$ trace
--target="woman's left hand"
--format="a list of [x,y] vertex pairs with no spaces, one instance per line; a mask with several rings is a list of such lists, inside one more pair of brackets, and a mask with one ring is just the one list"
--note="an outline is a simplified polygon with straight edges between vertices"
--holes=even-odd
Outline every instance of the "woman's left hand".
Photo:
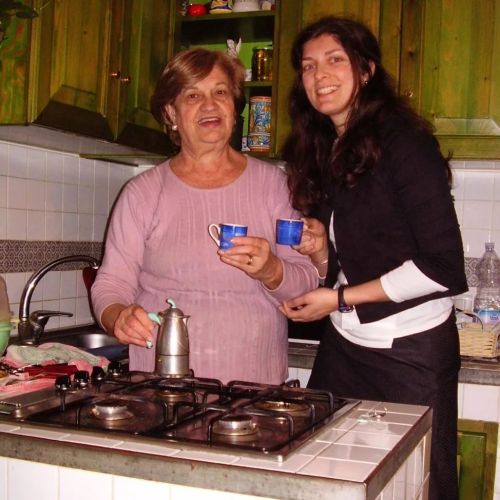
[[299,322],[306,322],[318,320],[328,315],[332,312],[338,309],[338,298],[336,290],[328,288],[319,288],[286,302],[279,306],[279,310],[292,321]]
[[270,289],[275,289],[280,285],[283,278],[283,269],[281,260],[276,255],[272,253],[270,245],[266,239],[257,237],[236,237],[232,239],[233,247],[224,251],[219,250],[218,253],[222,262],[242,270],[249,276],[260,281]]

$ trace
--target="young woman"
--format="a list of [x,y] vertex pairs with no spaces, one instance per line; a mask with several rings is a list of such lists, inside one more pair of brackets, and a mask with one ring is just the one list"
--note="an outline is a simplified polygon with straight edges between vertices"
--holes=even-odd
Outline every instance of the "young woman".
[[460,364],[458,338],[451,297],[467,290],[461,237],[450,191],[451,172],[428,123],[417,115],[396,92],[391,78],[381,64],[381,55],[377,40],[364,25],[347,19],[327,17],[305,28],[298,36],[293,47],[292,59],[297,75],[291,98],[291,131],[282,155],[287,164],[293,206],[309,216],[299,252],[308,254],[320,273],[326,277],[325,286],[283,303],[281,309],[292,321],[312,321],[329,315],[330,321],[322,339],[309,384],[313,388],[327,389],[339,395],[357,398],[427,405],[433,408],[433,444],[431,454],[430,499],[457,499],[456,438],[458,373]]

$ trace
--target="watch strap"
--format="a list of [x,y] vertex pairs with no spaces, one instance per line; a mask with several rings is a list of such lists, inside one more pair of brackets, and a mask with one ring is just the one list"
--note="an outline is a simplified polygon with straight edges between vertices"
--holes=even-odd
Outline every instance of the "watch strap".
[[355,308],[352,306],[347,305],[344,298],[344,289],[347,287],[344,285],[342,285],[337,288],[338,294],[338,308],[339,312],[343,313],[350,312]]

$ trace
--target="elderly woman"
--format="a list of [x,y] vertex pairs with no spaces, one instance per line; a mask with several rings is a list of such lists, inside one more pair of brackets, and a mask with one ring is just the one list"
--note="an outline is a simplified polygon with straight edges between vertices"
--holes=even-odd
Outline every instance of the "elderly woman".
[[[287,378],[287,321],[277,308],[282,301],[317,287],[318,276],[309,259],[286,246],[275,244],[275,223],[277,218],[296,218],[301,215],[291,208],[285,175],[273,165],[235,151],[229,144],[238,108],[243,99],[244,69],[239,61],[222,53],[199,49],[193,49],[177,54],[166,66],[151,101],[153,115],[168,128],[171,139],[181,147],[176,156],[134,178],[126,186],[116,204],[109,226],[103,262],[92,289],[92,296],[95,314],[106,331],[129,345],[130,369],[154,371],[155,351],[146,347],[155,344],[156,327],[145,312],[164,310],[166,298],[172,298],[183,312],[189,315],[190,363],[196,376],[216,378],[224,382],[235,379],[264,383],[281,383]],[[217,249],[208,232],[209,223],[227,223],[248,225],[248,236],[233,238],[234,247],[223,252]]]

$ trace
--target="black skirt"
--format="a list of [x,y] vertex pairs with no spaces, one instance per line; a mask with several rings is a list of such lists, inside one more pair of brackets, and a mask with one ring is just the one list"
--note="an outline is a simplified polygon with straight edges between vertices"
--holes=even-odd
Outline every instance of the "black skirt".
[[335,395],[357,399],[375,400],[399,403],[425,405],[433,408],[433,417],[429,498],[433,500],[454,500],[458,498],[458,482],[456,462],[457,446],[457,402],[458,374],[460,367],[459,342],[454,313],[440,326],[424,332],[395,339],[391,348],[370,348],[351,343],[339,334],[329,321],[323,335],[308,385],[312,388],[329,390]]

